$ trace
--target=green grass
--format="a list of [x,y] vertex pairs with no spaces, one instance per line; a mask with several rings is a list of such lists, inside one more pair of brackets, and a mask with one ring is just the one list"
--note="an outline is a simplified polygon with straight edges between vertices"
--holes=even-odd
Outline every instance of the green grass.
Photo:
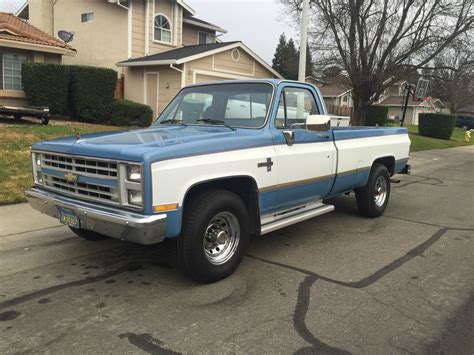
[[19,124],[17,125],[0,126],[0,205],[17,203],[26,201],[24,197],[24,190],[28,188],[32,185],[32,180],[30,154],[29,147],[34,143],[43,140],[74,135],[78,132],[83,133],[90,133],[102,131],[108,131],[122,129],[118,127],[88,124],[74,124],[52,125],[45,126],[39,125]]
[[418,126],[412,125],[408,125],[407,128],[408,129],[411,142],[411,152],[425,150],[449,148],[463,146],[473,144],[473,140],[471,140],[471,143],[465,143],[464,140],[465,131],[464,131],[456,127],[450,140],[445,140],[427,137],[419,135],[418,130]]

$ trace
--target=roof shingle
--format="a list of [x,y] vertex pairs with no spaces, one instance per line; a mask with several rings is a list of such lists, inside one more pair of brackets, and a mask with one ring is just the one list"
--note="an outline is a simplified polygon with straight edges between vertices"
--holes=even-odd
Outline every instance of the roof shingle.
[[119,63],[128,63],[153,61],[158,61],[177,60],[189,57],[220,48],[239,42],[240,41],[229,42],[215,43],[186,46],[164,52],[146,56],[122,61]]
[[64,48],[68,50],[74,50],[72,47],[58,39],[57,39],[26,22],[22,20],[10,13],[0,12],[0,39],[42,45]]

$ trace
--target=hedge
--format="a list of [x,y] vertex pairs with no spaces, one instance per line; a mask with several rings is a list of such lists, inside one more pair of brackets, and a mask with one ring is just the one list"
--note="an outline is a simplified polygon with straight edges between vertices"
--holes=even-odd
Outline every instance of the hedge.
[[456,116],[447,114],[437,113],[419,113],[419,134],[423,136],[448,140],[450,139],[453,133],[455,125],[456,120]]
[[81,66],[71,66],[70,74],[69,101],[73,116],[78,120],[97,123],[103,123],[105,119],[109,117],[112,110],[114,99],[114,94],[117,78],[117,74],[114,70],[110,69]]
[[24,90],[29,104],[33,106],[47,106],[53,114],[58,114],[67,115],[69,111],[68,106],[68,100],[70,69],[68,66],[44,63],[33,63],[25,62],[22,66],[22,81]]
[[153,111],[149,106],[122,99],[117,99],[119,100],[115,100],[109,122],[108,123],[115,125],[130,125],[143,127],[147,127],[152,123],[153,119]]
[[387,121],[388,117],[388,107],[380,106],[370,106],[367,111],[365,121],[365,126],[384,126]]

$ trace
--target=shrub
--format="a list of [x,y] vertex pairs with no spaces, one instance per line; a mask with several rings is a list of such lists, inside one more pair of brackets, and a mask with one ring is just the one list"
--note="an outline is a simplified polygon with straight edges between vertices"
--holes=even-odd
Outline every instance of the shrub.
[[66,115],[68,112],[68,98],[69,76],[70,68],[67,66],[44,63],[33,63],[25,62],[22,67],[22,81],[24,90],[29,104],[33,106],[47,106],[52,113]]
[[70,89],[69,98],[73,116],[78,120],[97,123],[102,123],[109,118],[112,110],[114,94],[117,78],[117,74],[114,70],[110,69],[82,66],[71,66]]
[[456,116],[447,114],[437,113],[419,113],[419,134],[423,136],[448,140],[450,139],[454,130],[456,120]]
[[114,102],[112,111],[109,123],[115,125],[132,125],[136,126],[145,127],[149,126],[152,122],[153,118],[153,113],[152,109],[148,106],[143,104],[137,103],[128,100],[120,99]]
[[388,107],[380,106],[370,106],[367,111],[366,116],[365,122],[365,126],[374,126],[378,125],[383,127],[388,119]]

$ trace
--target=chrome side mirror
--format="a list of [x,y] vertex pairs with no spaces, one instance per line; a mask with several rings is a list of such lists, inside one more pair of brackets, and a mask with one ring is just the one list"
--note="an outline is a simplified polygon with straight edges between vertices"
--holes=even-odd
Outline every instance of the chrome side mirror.
[[295,139],[294,132],[289,130],[286,130],[282,131],[283,134],[287,145],[290,146],[292,146],[294,143]]
[[306,120],[306,129],[309,131],[328,131],[331,127],[331,117],[328,115],[309,115]]

